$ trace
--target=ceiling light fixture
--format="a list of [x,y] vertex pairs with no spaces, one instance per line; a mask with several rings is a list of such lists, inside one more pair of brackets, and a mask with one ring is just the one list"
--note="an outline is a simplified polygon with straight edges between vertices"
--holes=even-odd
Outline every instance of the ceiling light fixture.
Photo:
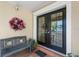
[[20,5],[17,3],[15,7],[16,11],[19,11],[20,9]]

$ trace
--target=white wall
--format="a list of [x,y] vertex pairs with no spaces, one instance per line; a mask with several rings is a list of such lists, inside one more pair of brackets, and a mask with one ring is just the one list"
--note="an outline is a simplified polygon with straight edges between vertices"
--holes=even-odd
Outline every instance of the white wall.
[[36,39],[37,39],[37,18],[36,18],[38,15],[45,14],[45,13],[53,11],[64,7],[65,5],[67,9],[66,10],[66,15],[67,13],[66,18],[66,27],[67,25],[66,32],[66,51],[67,55],[69,53],[71,53],[71,2],[57,2],[55,3],[54,3],[48,6],[37,11],[33,13],[33,38]]
[[[32,37],[32,12],[26,9],[22,8],[20,8],[20,10],[16,12],[15,7],[6,3],[7,2],[0,2],[0,39],[5,38],[17,36],[22,36],[26,35],[28,39],[29,38]],[[9,21],[12,20],[10,19],[14,17],[17,17],[22,18],[25,23],[26,28],[20,31],[19,29],[19,31],[15,31],[12,29],[11,28],[9,24]]]

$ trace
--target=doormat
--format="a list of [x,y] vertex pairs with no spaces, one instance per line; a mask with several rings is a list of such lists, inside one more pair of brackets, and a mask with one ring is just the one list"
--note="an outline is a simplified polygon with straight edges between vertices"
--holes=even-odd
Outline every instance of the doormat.
[[39,50],[35,52],[38,56],[43,57],[47,56],[46,55],[45,53]]

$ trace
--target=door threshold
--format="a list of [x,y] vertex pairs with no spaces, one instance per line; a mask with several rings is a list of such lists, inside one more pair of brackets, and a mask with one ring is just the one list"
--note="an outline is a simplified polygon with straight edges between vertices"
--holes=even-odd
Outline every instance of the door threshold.
[[46,47],[42,45],[38,45],[48,50],[56,53],[64,57],[66,57],[66,55],[57,51],[54,50]]

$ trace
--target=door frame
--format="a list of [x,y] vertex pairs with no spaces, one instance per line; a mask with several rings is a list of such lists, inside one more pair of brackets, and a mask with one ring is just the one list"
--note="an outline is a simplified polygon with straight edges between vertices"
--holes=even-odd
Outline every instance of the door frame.
[[[66,33],[66,55],[67,57],[70,52],[71,54],[71,2],[67,1],[69,2],[65,2],[61,1],[63,2],[57,2],[50,4],[52,5],[46,6],[46,7],[39,10],[35,12],[33,12],[33,39],[37,40],[37,16],[48,13],[49,12],[59,9],[63,8],[65,5],[67,9],[66,10],[66,27],[67,25],[66,31],[67,35]],[[57,52],[55,53],[60,53],[58,52]]]
[[[58,10],[56,10],[54,11],[46,14],[37,16],[37,41],[39,44],[44,46],[55,50],[60,52],[64,54],[66,54],[66,7],[63,8]],[[45,17],[45,26],[46,24],[47,28],[45,28],[45,32],[47,30],[51,31],[51,17],[50,18],[51,14],[58,13],[59,12],[63,12],[63,18],[62,23],[63,27],[62,28],[63,32],[62,30],[62,40],[63,38],[62,43],[62,47],[60,47],[53,45],[49,44],[51,43],[51,32],[49,34],[45,33],[44,36],[45,34],[45,43],[43,43],[40,41],[38,41],[38,38],[39,34],[38,36],[39,31],[38,33],[39,27],[38,28],[39,24],[38,26],[39,22],[39,18],[41,17]],[[55,20],[53,21],[57,21],[59,20]],[[49,22],[49,24],[47,23]],[[47,25],[48,24],[48,27]]]

